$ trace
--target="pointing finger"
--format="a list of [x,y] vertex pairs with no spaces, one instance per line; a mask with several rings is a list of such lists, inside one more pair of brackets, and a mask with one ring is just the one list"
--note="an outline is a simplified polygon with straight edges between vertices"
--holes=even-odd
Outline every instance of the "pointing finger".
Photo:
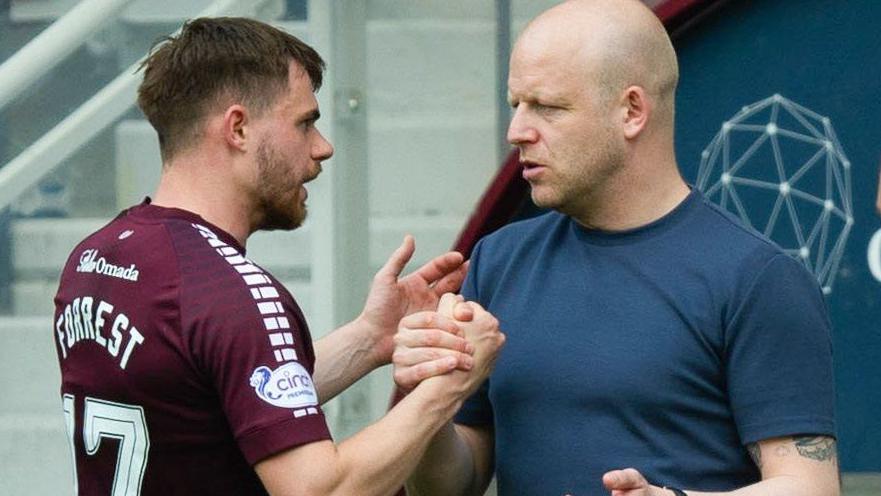
[[446,276],[453,273],[463,265],[464,258],[461,253],[455,252],[448,252],[434,258],[418,269],[415,273],[416,274],[430,284],[437,282]]

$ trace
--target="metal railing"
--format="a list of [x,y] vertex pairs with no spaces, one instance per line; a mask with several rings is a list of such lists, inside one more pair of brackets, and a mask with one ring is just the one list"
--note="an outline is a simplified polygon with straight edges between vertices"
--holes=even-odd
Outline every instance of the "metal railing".
[[41,77],[66,58],[87,40],[109,16],[114,15],[133,0],[83,0],[14,54],[0,66],[0,110]]
[[[117,120],[133,105],[140,76],[136,73],[140,60],[123,71],[117,77],[48,132],[0,169],[0,211],[4,210],[20,195],[61,164],[75,152]],[[84,0],[34,39],[0,67],[0,108],[80,46],[99,25],[107,20],[107,16],[124,7],[130,0]],[[254,15],[267,0],[219,0],[198,13],[196,17],[226,15]]]

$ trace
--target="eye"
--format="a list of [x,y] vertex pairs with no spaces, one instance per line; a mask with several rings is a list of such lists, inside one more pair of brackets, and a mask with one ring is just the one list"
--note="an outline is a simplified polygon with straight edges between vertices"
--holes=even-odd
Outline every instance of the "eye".
[[307,130],[314,128],[315,124],[320,117],[320,113],[316,110],[314,111],[302,116],[298,122],[296,123],[297,127]]
[[536,103],[532,105],[534,109],[538,114],[546,116],[551,116],[560,112],[564,109],[558,106],[540,103]]

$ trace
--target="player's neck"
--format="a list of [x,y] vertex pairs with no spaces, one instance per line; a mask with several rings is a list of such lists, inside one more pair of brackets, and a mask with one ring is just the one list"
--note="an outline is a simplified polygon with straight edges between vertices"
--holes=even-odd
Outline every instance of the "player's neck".
[[204,164],[192,163],[169,163],[164,165],[159,184],[151,202],[156,206],[181,209],[197,214],[208,222],[229,233],[244,247],[251,232],[248,213],[250,208],[244,195],[235,193],[231,183],[223,173],[206,174],[202,168]]
[[635,169],[611,179],[596,190],[578,211],[569,213],[573,218],[585,227],[606,231],[623,231],[637,228],[651,223],[665,216],[678,206],[690,194],[690,189],[681,176],[674,162],[667,166],[657,168],[651,173]]

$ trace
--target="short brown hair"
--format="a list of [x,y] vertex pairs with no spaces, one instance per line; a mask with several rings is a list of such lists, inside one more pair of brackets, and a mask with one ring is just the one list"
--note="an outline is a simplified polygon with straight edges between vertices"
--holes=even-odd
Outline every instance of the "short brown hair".
[[266,110],[287,87],[289,64],[294,61],[301,65],[310,79],[314,91],[320,87],[325,63],[315,50],[294,36],[259,21],[243,18],[224,17],[220,18],[198,18],[186,22],[178,35],[165,38],[155,45],[140,67],[144,72],[144,79],[138,90],[138,105],[158,134],[162,157],[165,161],[176,152],[199,138],[200,124],[207,113],[216,105],[240,102],[258,114]]

